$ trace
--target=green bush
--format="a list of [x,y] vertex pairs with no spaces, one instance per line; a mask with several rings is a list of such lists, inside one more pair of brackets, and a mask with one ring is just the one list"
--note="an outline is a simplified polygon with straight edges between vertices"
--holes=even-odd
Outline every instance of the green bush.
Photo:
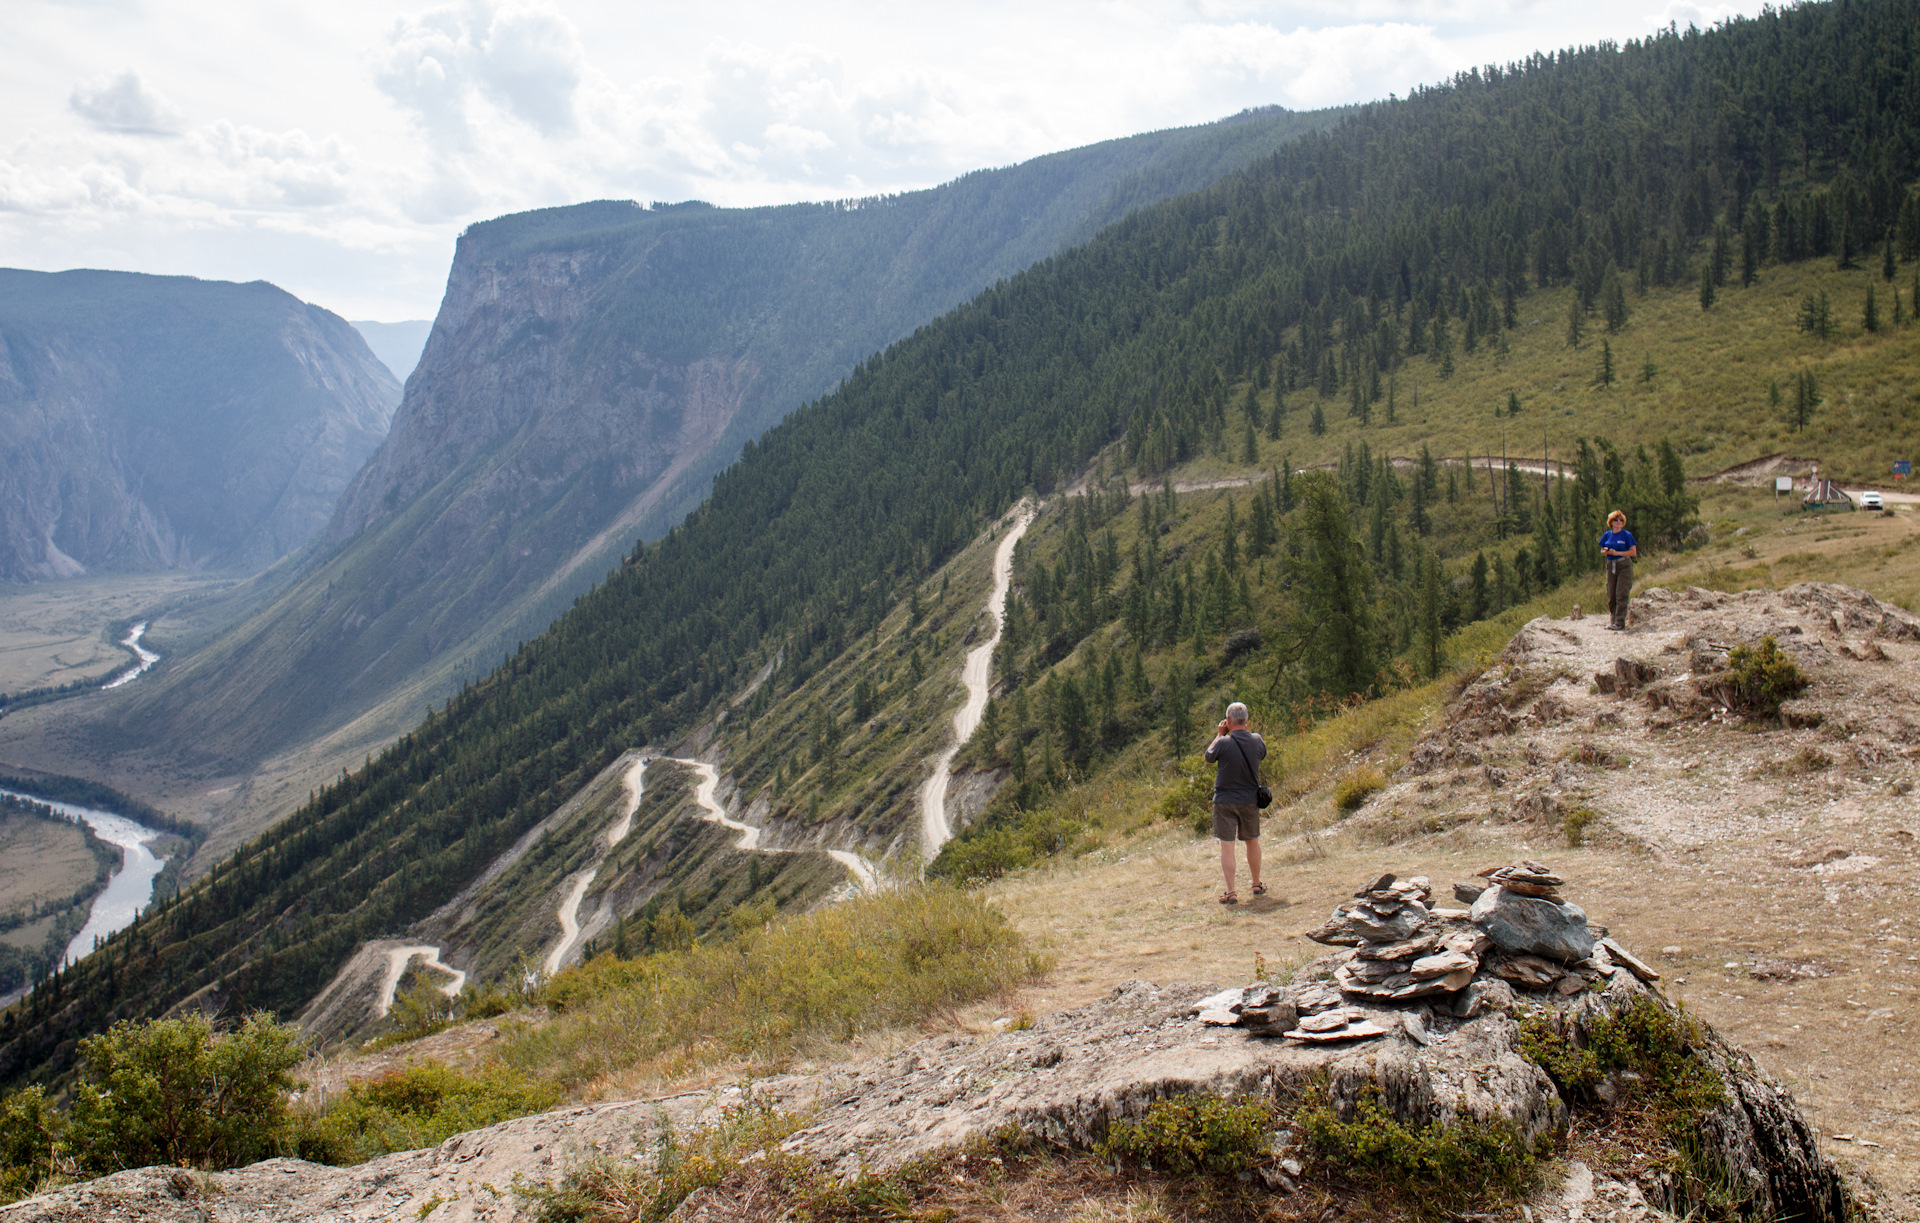
[[1599,819],[1599,813],[1592,808],[1583,806],[1569,809],[1565,814],[1562,821],[1562,829],[1569,847],[1579,847],[1584,845],[1587,829]]
[[1203,1174],[1236,1174],[1253,1168],[1265,1154],[1276,1117],[1272,1102],[1263,1098],[1235,1102],[1217,1095],[1187,1094],[1154,1101],[1142,1120],[1123,1120],[1115,1123],[1095,1151],[1102,1159],[1113,1163],[1136,1162],[1180,1176]]
[[1671,1131],[1690,1130],[1697,1115],[1718,1105],[1725,1096],[1721,1077],[1696,1054],[1705,1038],[1699,1023],[1679,1008],[1671,1009],[1643,994],[1619,1012],[1594,1018],[1578,1039],[1561,1029],[1550,1014],[1534,1011],[1521,1018],[1521,1052],[1548,1073],[1562,1093],[1575,1103],[1592,1103],[1597,1086],[1616,1071],[1630,1071],[1639,1076],[1636,1093],[1669,1118]]
[[1327,1097],[1303,1107],[1295,1114],[1310,1150],[1328,1167],[1401,1202],[1404,1213],[1421,1218],[1446,1217],[1490,1201],[1517,1201],[1531,1189],[1539,1162],[1551,1145],[1547,1138],[1531,1146],[1516,1126],[1505,1121],[1482,1121],[1463,1115],[1413,1127],[1399,1120],[1384,1104],[1377,1086],[1369,1083],[1363,1090],[1350,1119],[1342,1120]]
[[1762,638],[1757,647],[1737,646],[1730,651],[1723,682],[1734,705],[1746,712],[1770,716],[1777,714],[1782,703],[1805,690],[1811,683],[1789,656],[1779,649],[1776,639],[1769,635]]
[[1336,784],[1332,797],[1334,805],[1338,810],[1350,813],[1357,810],[1375,793],[1386,787],[1387,780],[1380,770],[1371,766],[1363,766],[1350,772]]
[[1211,804],[1215,768],[1207,763],[1202,755],[1195,754],[1180,760],[1175,767],[1175,775],[1164,791],[1156,807],[1156,814],[1161,820],[1172,821],[1186,820],[1197,836],[1209,836],[1212,826]]
[[46,1098],[43,1087],[35,1085],[7,1095],[0,1103],[0,1203],[16,1200],[36,1192],[57,1173],[66,1120]]
[[96,1175],[156,1164],[220,1170],[250,1163],[274,1154],[288,1131],[287,1094],[293,1087],[290,1072],[305,1056],[298,1030],[259,1011],[230,1033],[218,1033],[204,1016],[115,1024],[108,1032],[82,1040],[78,1048],[85,1065],[74,1095],[66,1141],[80,1169]]
[[356,1164],[389,1152],[433,1147],[452,1135],[554,1107],[560,1094],[549,1085],[534,1082],[522,1074],[499,1066],[471,1076],[435,1063],[416,1064],[368,1081],[351,1083],[345,1095],[330,1102],[317,1113],[297,1118],[294,1146],[301,1158],[336,1165]]

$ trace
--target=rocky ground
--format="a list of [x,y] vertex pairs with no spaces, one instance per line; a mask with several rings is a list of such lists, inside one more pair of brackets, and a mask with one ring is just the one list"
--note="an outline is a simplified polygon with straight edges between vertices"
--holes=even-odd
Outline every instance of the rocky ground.
[[[710,1092],[566,1109],[456,1136],[432,1150],[399,1153],[346,1169],[276,1159],[227,1174],[144,1168],[62,1190],[0,1212],[7,1223],[95,1220],[328,1220],[503,1220],[517,1217],[516,1183],[545,1180],[592,1156],[648,1160],[650,1130],[710,1122],[749,1090],[809,1122],[783,1145],[841,1179],[893,1169],[994,1136],[1010,1126],[1066,1149],[1088,1150],[1120,1119],[1141,1117],[1155,1100],[1187,1091],[1291,1099],[1327,1092],[1345,1110],[1371,1091],[1411,1125],[1449,1117],[1509,1125],[1530,1142],[1566,1132],[1570,1104],[1521,1048],[1521,1018],[1530,1014],[1574,1034],[1647,998],[1660,1005],[1656,972],[1603,932],[1557,890],[1565,881],[1537,862],[1486,870],[1453,886],[1472,909],[1440,905],[1428,880],[1382,876],[1367,883],[1313,934],[1336,951],[1272,979],[1218,991],[1211,984],[1127,982],[1099,1001],[986,1037],[935,1036],[885,1060]],[[1769,1214],[1838,1222],[1848,1216],[1848,1194],[1786,1090],[1762,1076],[1746,1056],[1710,1036],[1695,1049],[1725,1080],[1726,1101],[1701,1118],[1701,1132],[1731,1180]],[[1625,1220],[1671,1217],[1687,1205],[1665,1172],[1603,1175],[1576,1161],[1551,1178],[1532,1215],[1569,1223],[1599,1209]],[[1283,1122],[1257,1175],[1266,1191],[1321,1211],[1325,1195],[1295,1128]],[[724,1183],[687,1201],[682,1216],[713,1221],[758,1218],[755,1203],[735,1198]]]

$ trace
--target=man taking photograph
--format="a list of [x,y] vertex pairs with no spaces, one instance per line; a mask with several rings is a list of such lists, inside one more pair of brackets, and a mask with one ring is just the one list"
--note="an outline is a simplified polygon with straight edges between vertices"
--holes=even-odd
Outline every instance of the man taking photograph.
[[1217,735],[1205,752],[1205,760],[1216,765],[1216,778],[1213,796],[1213,835],[1220,843],[1220,859],[1225,888],[1218,902],[1227,905],[1237,904],[1235,841],[1245,842],[1253,896],[1265,895],[1267,888],[1261,881],[1260,818],[1257,796],[1259,786],[1258,765],[1267,753],[1262,737],[1248,729],[1248,708],[1237,700],[1227,707],[1226,718],[1218,724]]

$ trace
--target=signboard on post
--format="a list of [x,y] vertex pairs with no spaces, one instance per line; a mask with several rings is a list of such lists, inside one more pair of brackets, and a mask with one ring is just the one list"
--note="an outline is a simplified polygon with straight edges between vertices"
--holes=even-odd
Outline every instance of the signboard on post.
[[1780,494],[1793,492],[1793,478],[1789,476],[1777,476],[1775,480],[1776,499]]
[[1911,476],[1912,465],[1909,459],[1893,460],[1893,474],[1895,479],[1903,479]]

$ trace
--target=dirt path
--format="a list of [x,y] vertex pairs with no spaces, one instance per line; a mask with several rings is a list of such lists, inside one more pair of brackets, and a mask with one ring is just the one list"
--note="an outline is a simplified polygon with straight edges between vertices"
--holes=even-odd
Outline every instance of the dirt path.
[[968,697],[954,717],[954,743],[937,758],[932,775],[921,789],[923,821],[922,850],[926,861],[931,861],[951,835],[944,807],[952,763],[961,745],[965,743],[980,723],[989,696],[992,658],[1003,632],[1005,603],[1011,586],[1013,550],[1034,519],[1035,508],[1024,503],[1015,509],[1013,525],[994,553],[993,584],[989,602],[994,628],[988,640],[967,653],[961,677]]
[[[549,976],[557,973],[565,956],[579,939],[578,913],[579,907],[597,874],[605,854],[599,854],[593,864],[572,876],[567,896],[560,905],[557,916],[562,929],[562,938],[549,954],[545,963],[545,970]],[[626,796],[621,817],[606,833],[606,849],[609,853],[627,835],[643,795],[645,767],[650,762],[644,757],[632,762],[622,780]]]
[[456,997],[465,986],[466,973],[443,963],[440,958],[440,948],[432,945],[415,944],[394,948],[388,952],[387,970],[376,1005],[376,1013],[383,1016],[390,1011],[397,987],[409,964],[416,957],[420,957],[425,967],[450,974],[453,980],[440,988],[449,997]]

